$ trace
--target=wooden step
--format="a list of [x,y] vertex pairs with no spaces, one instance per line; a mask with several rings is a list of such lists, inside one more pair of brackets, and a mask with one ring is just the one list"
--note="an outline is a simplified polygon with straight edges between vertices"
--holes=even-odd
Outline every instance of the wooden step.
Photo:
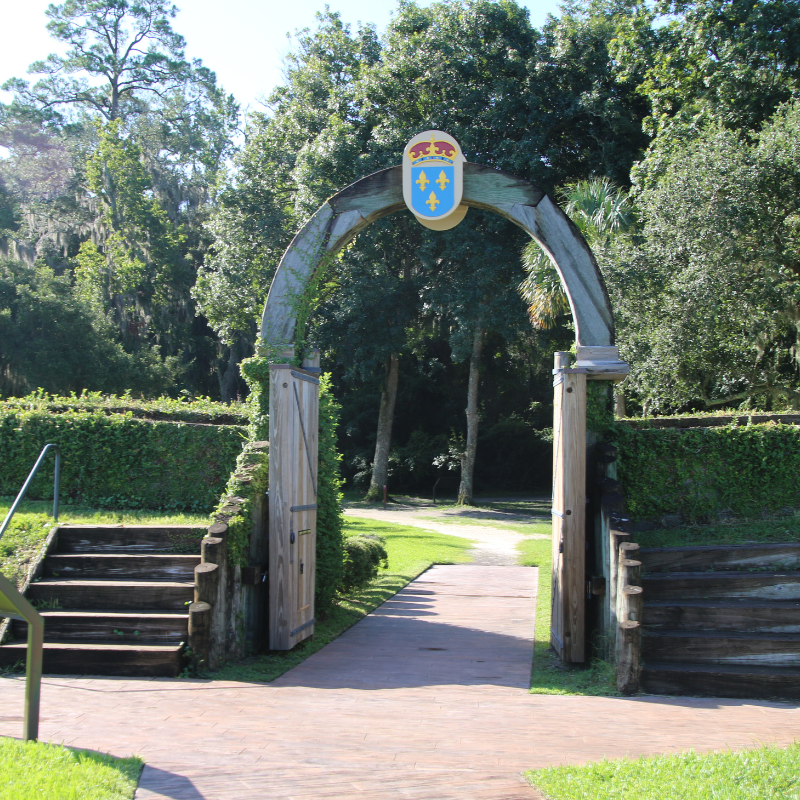
[[54,554],[45,558],[44,573],[47,577],[68,578],[141,578],[147,580],[165,580],[182,581],[193,580],[194,568],[200,561],[200,555],[150,554],[137,554],[96,553],[92,554]]
[[[139,676],[154,677],[176,677],[183,668],[183,646],[170,644],[109,644],[93,642],[45,642],[43,653],[43,673],[48,674]],[[8,667],[25,662],[27,645],[21,641],[0,646],[0,665]]]
[[641,682],[642,690],[648,693],[674,695],[697,695],[723,697],[800,699],[800,668],[782,667],[767,667],[751,665],[703,665],[681,662],[666,663],[662,662],[647,662],[642,669]]
[[683,572],[713,570],[728,570],[767,567],[774,571],[783,570],[794,570],[800,568],[800,543],[754,544],[742,545],[641,548],[637,557],[642,561],[644,569],[647,573],[669,572]]
[[172,553],[195,554],[200,552],[200,542],[205,534],[205,528],[191,525],[156,526],[129,525],[109,526],[66,526],[59,526],[57,551],[61,553],[99,553],[106,552],[129,553],[155,553],[159,552]]
[[645,601],[643,619],[646,631],[662,628],[687,631],[708,630],[772,633],[800,633],[800,601],[770,601],[732,598],[713,600],[677,600]]
[[[42,610],[41,614],[44,618],[46,640],[73,641],[90,640],[103,640],[110,643],[133,642],[181,644],[188,640],[188,614],[164,612],[141,613],[110,611],[66,611]],[[12,633],[15,639],[24,641],[27,637],[27,623],[14,620],[12,624]]]
[[720,572],[679,572],[664,574],[649,574],[641,580],[646,600],[669,600],[728,598],[748,598],[766,600],[800,600],[800,571],[775,572],[771,571],[729,571]]
[[194,582],[115,580],[75,580],[52,578],[31,583],[25,595],[33,604],[43,609],[50,608],[54,610],[108,609],[127,610],[177,610],[186,611],[194,596]]
[[800,667],[800,634],[774,634],[708,631],[697,633],[682,631],[648,631],[642,638],[642,657],[645,662],[682,662],[702,664],[756,664],[764,666],[783,666]]

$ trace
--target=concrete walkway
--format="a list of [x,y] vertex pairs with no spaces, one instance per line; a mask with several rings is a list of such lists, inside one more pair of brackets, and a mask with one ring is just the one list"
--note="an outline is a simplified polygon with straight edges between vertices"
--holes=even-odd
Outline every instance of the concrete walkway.
[[[344,635],[271,685],[183,680],[46,678],[43,685],[41,738],[122,755],[140,754],[147,762],[136,800],[322,800],[521,800],[539,797],[519,776],[525,768],[622,756],[699,749],[739,748],[765,742],[788,743],[800,737],[800,710],[794,706],[759,702],[650,697],[633,699],[536,696],[527,693],[537,571],[531,568],[462,565],[434,567]],[[20,736],[24,680],[0,679],[0,735]]]

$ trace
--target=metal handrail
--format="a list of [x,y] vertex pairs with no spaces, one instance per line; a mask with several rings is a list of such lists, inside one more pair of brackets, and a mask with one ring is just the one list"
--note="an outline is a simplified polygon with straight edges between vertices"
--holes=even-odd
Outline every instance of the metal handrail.
[[60,478],[60,450],[59,445],[51,443],[45,445],[18,494],[0,528],[0,538],[2,537],[10,523],[13,516],[23,499],[39,468],[43,462],[47,453],[51,448],[55,449],[54,493],[53,498],[53,517],[55,522],[58,522]]
[[[40,691],[43,657],[44,619],[6,576],[0,575],[0,618],[6,617],[28,622],[28,642],[26,654],[26,681],[23,736],[25,740],[37,740],[38,734],[40,699]],[[54,494],[53,513],[54,521],[58,522],[58,507],[60,480],[60,449],[58,445],[51,443],[45,445],[11,507],[0,529],[0,538],[4,534],[50,448],[55,450]]]

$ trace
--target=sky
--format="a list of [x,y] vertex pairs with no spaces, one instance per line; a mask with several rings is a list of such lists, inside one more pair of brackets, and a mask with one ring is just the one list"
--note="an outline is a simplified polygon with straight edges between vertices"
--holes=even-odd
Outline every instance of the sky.
[[[305,27],[314,27],[315,13],[324,9],[325,0],[290,0],[284,3],[273,0],[178,0],[179,13],[173,21],[173,28],[187,40],[187,57],[201,59],[205,65],[216,72],[219,84],[235,96],[243,109],[257,110],[262,107],[259,100],[282,81],[281,62],[291,46],[286,34]],[[3,44],[0,48],[0,86],[11,77],[26,77],[27,68],[33,61],[44,58],[51,52],[64,52],[47,32],[45,11],[49,4],[46,0],[0,0],[0,17],[3,21]],[[395,0],[327,0],[332,10],[341,12],[342,19],[355,29],[358,23],[375,23],[381,32],[386,26],[396,5]],[[540,28],[549,13],[558,14],[559,0],[518,0],[530,10],[532,25]],[[0,101],[8,102],[11,98],[9,93],[0,92]],[[420,5],[429,5],[425,0],[420,0]]]

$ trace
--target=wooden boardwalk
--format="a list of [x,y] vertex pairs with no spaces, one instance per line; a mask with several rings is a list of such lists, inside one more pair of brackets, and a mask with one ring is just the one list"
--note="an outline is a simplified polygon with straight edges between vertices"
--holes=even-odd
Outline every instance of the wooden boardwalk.
[[[42,687],[42,739],[124,755],[140,754],[147,762],[136,800],[318,800],[522,800],[538,797],[519,777],[525,768],[627,755],[743,747],[767,741],[786,743],[800,738],[800,710],[796,706],[749,701],[643,697],[634,699],[540,696],[527,694],[537,572],[531,568],[464,565],[433,568],[350,631],[271,685],[167,679],[46,678]],[[24,680],[0,679],[0,735],[20,736]]]

